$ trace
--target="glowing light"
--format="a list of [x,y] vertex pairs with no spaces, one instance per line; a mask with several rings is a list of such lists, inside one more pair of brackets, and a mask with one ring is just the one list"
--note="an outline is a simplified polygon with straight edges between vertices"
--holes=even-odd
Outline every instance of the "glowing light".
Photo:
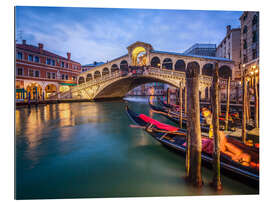
[[256,68],[255,73],[258,73],[258,69],[257,70]]

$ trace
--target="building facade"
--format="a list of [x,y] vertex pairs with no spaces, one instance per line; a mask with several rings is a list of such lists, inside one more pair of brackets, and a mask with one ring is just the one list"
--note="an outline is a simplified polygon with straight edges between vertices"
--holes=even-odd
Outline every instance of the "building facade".
[[259,69],[259,12],[253,12],[245,11],[247,12],[243,12],[242,16],[240,17],[241,27],[241,57],[242,71],[247,70],[249,71],[255,67]]
[[235,62],[233,70],[235,78],[233,79],[237,80],[240,80],[241,78],[241,41],[240,43],[241,37],[241,29],[239,28],[235,28],[233,29],[232,30],[230,25],[228,25],[226,35],[217,48],[216,55],[217,57],[221,57],[230,59]]
[[16,99],[21,99],[38,100],[47,99],[51,95],[66,91],[72,86],[76,85],[77,75],[81,73],[81,64],[72,60],[71,59],[71,54],[69,51],[66,58],[45,50],[43,44],[39,42],[38,46],[34,46],[26,43],[26,40],[23,40],[21,44],[16,44],[16,48],[15,52],[16,56],[16,65],[15,69],[16,79]]
[[197,43],[195,44],[185,51],[184,54],[196,55],[203,56],[214,56],[212,57],[216,56],[216,44],[201,44]]
[[95,61],[91,64],[87,64],[80,66],[82,67],[81,71],[82,70],[81,72],[85,72],[88,71],[93,68],[100,65],[104,64],[104,62],[99,62]]

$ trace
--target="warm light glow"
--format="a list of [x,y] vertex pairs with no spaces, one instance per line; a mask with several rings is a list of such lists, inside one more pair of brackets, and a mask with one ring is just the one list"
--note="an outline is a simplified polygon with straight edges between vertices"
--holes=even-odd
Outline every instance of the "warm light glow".
[[258,69],[257,70],[256,68],[255,73],[258,73]]
[[255,73],[252,71],[251,74],[252,75]]
[[[138,65],[138,60],[137,62],[138,58],[138,55],[143,52],[147,53],[146,52],[146,51],[144,47],[137,47],[133,49],[132,54],[132,59],[133,65]],[[141,57],[146,59],[146,57],[145,56],[141,56]]]

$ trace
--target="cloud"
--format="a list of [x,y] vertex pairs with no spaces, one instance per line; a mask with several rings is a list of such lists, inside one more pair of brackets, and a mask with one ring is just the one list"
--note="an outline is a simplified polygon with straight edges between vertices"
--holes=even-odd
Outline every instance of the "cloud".
[[31,44],[43,43],[46,49],[60,55],[65,56],[68,51],[72,53],[72,59],[84,64],[96,61],[107,61],[127,53],[126,47],[130,44],[136,41],[144,41],[153,45],[154,49],[159,50],[181,52],[193,44],[202,42],[207,43],[218,43],[225,35],[225,24],[239,25],[238,19],[241,14],[240,12],[219,12],[168,10],[153,10],[119,9],[63,8],[34,7],[16,7],[16,29],[21,29],[23,32],[23,37]]

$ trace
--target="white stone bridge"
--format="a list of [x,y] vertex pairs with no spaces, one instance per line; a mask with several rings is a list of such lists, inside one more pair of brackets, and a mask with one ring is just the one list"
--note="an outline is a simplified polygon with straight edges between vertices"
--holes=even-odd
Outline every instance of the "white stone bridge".
[[195,66],[200,71],[200,90],[202,98],[209,98],[210,94],[210,88],[212,81],[212,74],[215,62],[219,64],[219,75],[224,79],[223,84],[229,76],[230,77],[234,78],[234,62],[225,58],[221,58],[204,56],[184,55],[186,54],[158,51],[154,50],[150,44],[141,42],[137,42],[127,47],[129,53],[85,72],[80,74],[77,79],[77,86],[71,88],[69,91],[59,94],[59,99],[87,99],[91,100],[95,99],[118,98],[124,97],[128,91],[140,85],[153,82],[160,82],[169,84],[179,88],[180,81],[182,83],[182,87],[185,87],[185,70],[191,66]]

